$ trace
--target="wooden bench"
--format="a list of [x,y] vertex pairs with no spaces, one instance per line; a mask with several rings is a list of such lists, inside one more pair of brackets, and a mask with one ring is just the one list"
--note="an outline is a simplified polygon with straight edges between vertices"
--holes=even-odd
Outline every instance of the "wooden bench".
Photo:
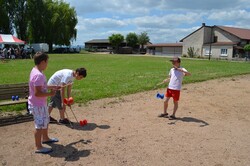
[[[26,103],[26,108],[28,112],[28,101],[29,91],[29,87],[28,83],[19,83],[17,84],[4,84],[0,85],[0,106],[11,105],[17,104],[21,104]],[[12,96],[17,96],[20,98],[17,100],[12,100]]]

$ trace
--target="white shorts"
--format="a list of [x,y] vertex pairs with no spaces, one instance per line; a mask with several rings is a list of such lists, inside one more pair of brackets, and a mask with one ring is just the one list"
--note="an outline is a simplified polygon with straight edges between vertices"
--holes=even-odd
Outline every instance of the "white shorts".
[[29,110],[32,115],[33,113],[33,116],[36,130],[37,129],[46,129],[48,128],[49,120],[50,120],[49,117],[48,107],[46,106],[36,107],[38,106],[33,106],[29,105]]

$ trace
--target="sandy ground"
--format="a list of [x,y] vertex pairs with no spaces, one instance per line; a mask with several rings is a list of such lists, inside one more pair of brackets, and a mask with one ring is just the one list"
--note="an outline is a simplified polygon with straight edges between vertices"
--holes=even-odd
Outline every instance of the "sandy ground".
[[[0,156],[1,165],[26,165],[24,166],[44,165],[132,165],[197,166],[250,166],[250,75],[246,75],[230,78],[225,78],[192,84],[184,85],[181,94],[181,98],[176,120],[170,120],[166,118],[158,118],[157,115],[162,112],[163,104],[163,100],[155,98],[157,90],[116,98],[104,99],[88,103],[88,105],[79,107],[75,103],[73,110],[79,120],[88,119],[88,126],[80,127],[76,122],[73,129],[67,126],[55,124],[50,124],[50,136],[59,138],[60,142],[50,145],[45,145],[53,147],[54,151],[48,155],[34,154],[33,122],[28,122],[1,127],[0,128],[1,137],[0,142],[1,147]],[[71,120],[75,122],[73,115],[68,108],[68,114]],[[54,110],[52,114],[54,117],[58,117],[58,111]],[[172,112],[173,105],[171,101],[168,113]],[[165,89],[160,89],[159,92],[163,93]]]

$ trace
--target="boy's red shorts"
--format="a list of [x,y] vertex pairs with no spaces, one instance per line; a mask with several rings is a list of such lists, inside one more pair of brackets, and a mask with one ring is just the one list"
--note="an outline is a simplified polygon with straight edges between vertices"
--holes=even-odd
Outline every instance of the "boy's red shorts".
[[180,95],[180,90],[177,90],[167,89],[165,96],[171,98],[169,97],[173,97],[174,102],[175,101],[179,101]]

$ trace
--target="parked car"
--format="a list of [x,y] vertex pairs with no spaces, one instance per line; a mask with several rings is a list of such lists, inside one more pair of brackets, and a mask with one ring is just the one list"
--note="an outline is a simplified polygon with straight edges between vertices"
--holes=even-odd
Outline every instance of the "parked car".
[[53,53],[68,53],[68,52],[67,48],[61,47],[57,47],[59,48],[55,48],[53,51]]
[[81,49],[79,46],[72,46],[70,47],[57,47],[53,49],[53,53],[80,53]]
[[34,50],[36,52],[40,51],[45,52],[49,52],[49,45],[46,43],[35,43],[31,44],[31,46]]

